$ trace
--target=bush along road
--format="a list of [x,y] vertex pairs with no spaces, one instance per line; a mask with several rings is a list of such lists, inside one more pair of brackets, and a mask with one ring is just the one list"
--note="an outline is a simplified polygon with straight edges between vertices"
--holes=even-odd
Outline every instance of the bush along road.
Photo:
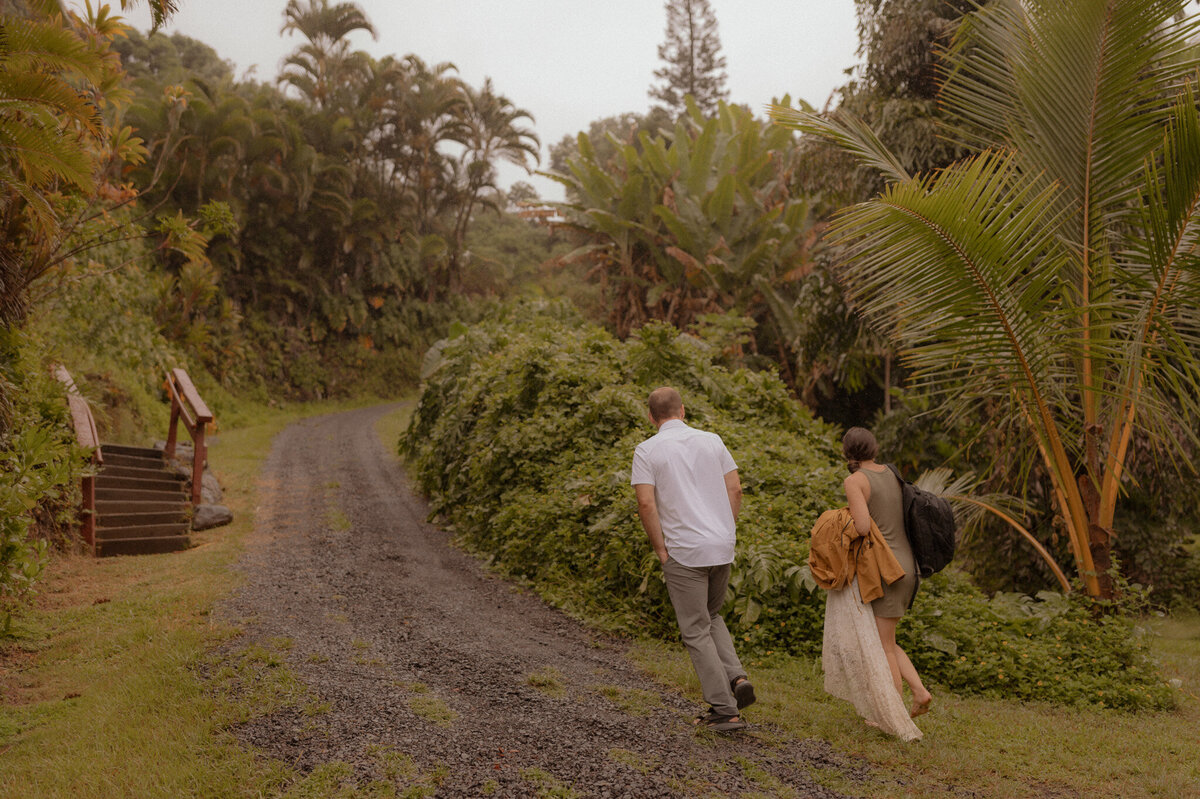
[[513,584],[488,573],[476,560],[451,545],[449,534],[426,522],[428,510],[407,484],[402,467],[376,438],[374,423],[392,408],[375,407],[310,419],[292,425],[277,437],[263,473],[254,535],[240,566],[245,578],[237,592],[220,606],[218,615],[244,630],[235,646],[276,652],[308,703],[285,703],[235,729],[237,738],[336,790],[392,784],[406,795],[636,797],[730,795],[767,790],[808,797],[837,797],[829,775],[843,788],[870,779],[870,767],[817,739],[797,740],[766,725],[754,725],[744,734],[724,737],[692,730],[690,719],[700,708],[698,698],[654,682],[627,660],[627,642],[587,628]]

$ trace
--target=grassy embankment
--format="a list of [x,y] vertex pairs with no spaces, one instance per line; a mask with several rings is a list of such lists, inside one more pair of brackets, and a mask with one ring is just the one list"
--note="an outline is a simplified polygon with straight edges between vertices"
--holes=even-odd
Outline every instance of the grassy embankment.
[[[212,604],[235,588],[237,577],[231,568],[253,525],[257,475],[275,432],[300,416],[337,407],[326,405],[261,416],[219,436],[211,454],[236,517],[235,525],[197,535],[201,547],[172,555],[98,560],[76,557],[55,560],[33,610],[20,618],[20,638],[7,644],[0,659],[0,797],[45,797],[422,796],[433,792],[437,774],[421,774],[403,752],[376,752],[384,779],[354,790],[337,763],[302,777],[237,745],[228,726],[284,705],[319,714],[322,704],[295,681],[284,664],[288,641],[238,648],[236,630],[210,622]],[[850,783],[833,771],[820,777],[832,787],[871,797],[929,796],[951,785],[983,797],[1090,796],[1153,797],[1200,795],[1200,621],[1194,617],[1156,620],[1154,647],[1168,675],[1183,681],[1183,702],[1175,712],[1136,715],[956,697],[938,692],[934,712],[920,721],[927,737],[921,743],[904,746],[864,727],[848,706],[823,694],[819,667],[804,659],[775,659],[751,665],[761,699],[748,717],[780,731],[758,732],[768,747],[776,737],[825,738],[842,752],[862,757],[878,766],[875,780]],[[681,685],[699,695],[689,663],[678,645],[644,642],[636,648],[637,661],[666,685]],[[404,423],[402,413],[381,418],[378,432],[390,449]],[[747,773],[757,773],[761,796],[794,796],[748,763]],[[219,657],[214,650],[232,641]]]
[[[1200,797],[1200,616],[1155,619],[1148,625],[1155,637],[1152,648],[1163,666],[1164,677],[1182,681],[1181,703],[1175,711],[1138,714],[961,697],[938,691],[935,675],[924,675],[936,696],[932,712],[918,721],[926,736],[922,742],[905,745],[865,726],[849,704],[826,695],[818,662],[793,658],[775,658],[746,664],[758,688],[759,702],[746,714],[749,722],[776,725],[787,737],[825,739],[845,754],[861,756],[880,767],[876,779],[866,784],[846,782],[831,772],[823,781],[830,787],[869,797],[923,797],[941,795],[951,785],[973,796],[1020,799],[1039,797]],[[699,686],[681,646],[645,641],[635,647],[635,660],[664,684],[685,685],[699,700]],[[794,796],[766,780],[762,786],[767,796]]]

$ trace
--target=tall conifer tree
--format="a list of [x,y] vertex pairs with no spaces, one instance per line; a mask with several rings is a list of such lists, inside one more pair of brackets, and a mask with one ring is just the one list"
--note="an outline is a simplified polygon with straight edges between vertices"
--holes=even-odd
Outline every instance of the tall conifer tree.
[[721,48],[716,17],[707,0],[669,0],[666,4],[667,22],[664,41],[658,48],[658,55],[666,64],[653,74],[660,83],[651,87],[648,93],[651,98],[659,101],[676,116],[686,109],[685,96],[691,94],[705,115],[715,113],[719,101],[728,99],[729,93],[726,87],[725,58],[720,53]]

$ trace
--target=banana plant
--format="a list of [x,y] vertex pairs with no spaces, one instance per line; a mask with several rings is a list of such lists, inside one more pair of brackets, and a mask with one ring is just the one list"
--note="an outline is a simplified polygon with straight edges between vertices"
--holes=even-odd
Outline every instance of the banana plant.
[[747,108],[721,103],[714,117],[705,118],[693,104],[669,134],[640,133],[636,146],[609,138],[617,157],[604,163],[586,133],[579,136],[579,156],[568,162],[569,174],[546,173],[565,186],[571,201],[559,204],[568,226],[582,237],[582,245],[565,259],[589,259],[592,274],[602,282],[612,311],[611,325],[622,336],[654,318],[685,328],[704,314],[733,310],[766,323],[777,342],[787,339],[791,316],[799,312],[790,300],[794,283],[810,271],[821,226],[812,217],[810,199],[792,192],[793,137],[789,132],[756,119]]

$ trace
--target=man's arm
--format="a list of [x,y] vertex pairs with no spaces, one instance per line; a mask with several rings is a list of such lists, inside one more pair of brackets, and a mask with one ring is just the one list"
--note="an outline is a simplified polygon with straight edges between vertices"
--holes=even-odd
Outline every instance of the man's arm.
[[735,523],[739,515],[742,501],[742,490],[737,469],[727,472],[724,476],[724,481]]
[[657,509],[654,486],[650,484],[635,484],[635,489],[638,505],[638,512],[640,520],[653,548],[661,563],[665,564],[668,557]]

